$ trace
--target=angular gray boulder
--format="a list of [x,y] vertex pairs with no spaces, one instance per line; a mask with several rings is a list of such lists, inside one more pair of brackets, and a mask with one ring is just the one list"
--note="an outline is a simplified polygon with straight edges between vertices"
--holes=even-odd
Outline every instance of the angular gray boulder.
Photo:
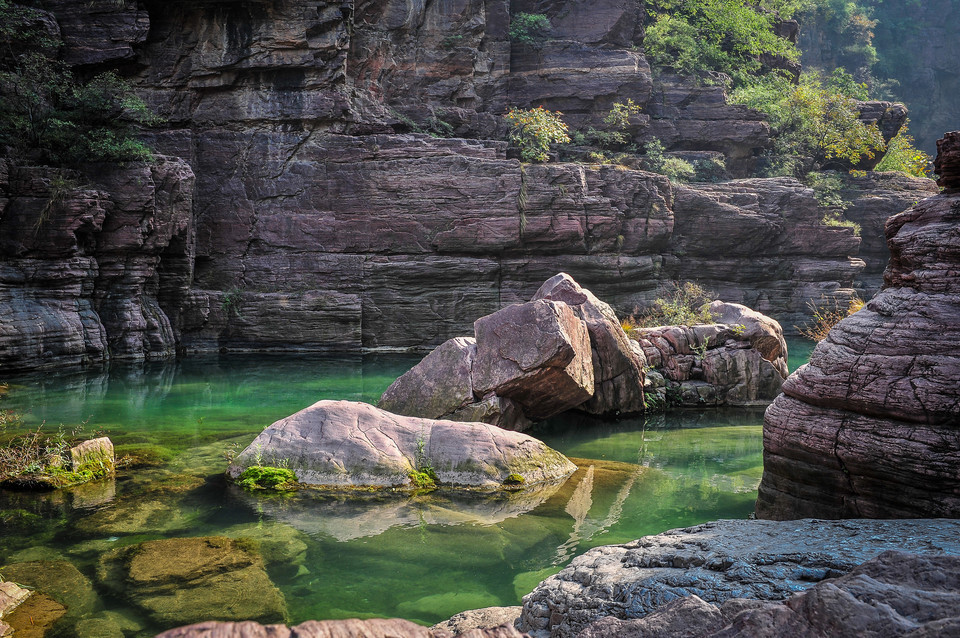
[[734,598],[715,606],[694,595],[676,600],[643,618],[628,621],[608,617],[592,622],[577,638],[778,638],[785,636],[802,636],[806,638],[893,638],[897,636],[941,638],[960,635],[960,556],[924,556],[896,551],[888,551],[854,569],[847,575],[823,581],[783,602],[762,601]]
[[[443,343],[423,358],[419,363],[393,382],[382,395],[378,403],[378,408],[398,414],[434,419],[443,418],[476,401],[472,381],[472,368],[477,348],[475,339],[471,337],[456,337]],[[485,419],[453,419],[487,422]]]
[[644,412],[644,376],[643,371],[646,361],[643,353],[637,344],[628,338],[611,306],[597,298],[592,292],[583,288],[567,273],[559,273],[545,282],[535,294],[533,300],[548,300],[566,303],[587,326],[593,362],[595,391],[592,397],[578,408],[584,411],[598,415],[623,415]]
[[227,473],[232,478],[239,477],[246,468],[257,464],[289,467],[303,484],[327,487],[394,487],[411,485],[411,473],[431,467],[441,484],[495,489],[503,486],[512,475],[520,475],[525,486],[563,479],[576,469],[566,457],[532,437],[486,424],[434,420],[395,415],[367,404],[347,401],[321,401],[269,426],[230,464]]
[[517,304],[477,320],[474,325],[477,339],[477,353],[473,368],[474,393],[483,396],[490,392],[511,399],[519,405],[525,415],[533,419],[547,418],[584,403],[594,393],[594,375],[589,336],[586,326],[566,303],[539,300]]

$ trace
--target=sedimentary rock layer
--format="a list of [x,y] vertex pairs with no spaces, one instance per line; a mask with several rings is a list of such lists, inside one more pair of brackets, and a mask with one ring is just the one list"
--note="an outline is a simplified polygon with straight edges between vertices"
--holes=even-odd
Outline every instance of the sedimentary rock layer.
[[[783,393],[767,411],[764,429],[764,473],[757,506],[758,517],[781,519],[814,516],[827,518],[876,517],[960,516],[960,397],[956,381],[960,376],[960,214],[960,195],[950,189],[946,193],[923,201],[887,221],[886,232],[892,259],[884,275],[885,288],[861,310],[837,324],[815,349],[809,362],[783,383]],[[960,136],[954,136],[952,150],[960,147]]]

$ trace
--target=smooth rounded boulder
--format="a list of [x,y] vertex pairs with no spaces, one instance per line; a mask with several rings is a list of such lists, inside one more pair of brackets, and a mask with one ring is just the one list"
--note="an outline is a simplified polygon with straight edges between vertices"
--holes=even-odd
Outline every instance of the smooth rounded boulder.
[[531,485],[563,479],[577,469],[566,457],[530,436],[482,423],[465,423],[396,415],[364,403],[324,400],[267,427],[228,467],[228,477],[237,478],[249,467],[259,465],[290,468],[302,484],[320,487],[412,487],[411,474],[431,469],[441,485],[495,489],[506,486]]

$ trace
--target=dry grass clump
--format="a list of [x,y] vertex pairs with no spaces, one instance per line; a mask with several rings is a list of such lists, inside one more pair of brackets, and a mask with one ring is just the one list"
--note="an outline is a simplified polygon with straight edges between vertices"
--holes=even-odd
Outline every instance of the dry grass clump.
[[811,300],[807,304],[812,313],[812,322],[805,324],[801,327],[794,326],[802,336],[815,342],[819,342],[826,338],[831,329],[842,320],[858,311],[866,304],[855,294],[845,305],[841,300],[835,299],[829,300],[823,294],[818,302]]

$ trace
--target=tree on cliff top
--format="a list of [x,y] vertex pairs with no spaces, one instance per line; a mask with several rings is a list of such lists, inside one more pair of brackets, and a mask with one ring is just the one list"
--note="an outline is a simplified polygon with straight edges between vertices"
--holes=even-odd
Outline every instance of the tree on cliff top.
[[776,35],[775,26],[779,21],[812,4],[814,0],[762,0],[758,3],[750,0],[652,0],[646,5],[651,22],[647,28],[644,44],[648,58],[657,66],[670,67],[683,74],[694,74],[709,71],[724,73],[732,78],[735,86],[748,85],[763,69],[762,59],[777,58],[793,62],[799,61],[800,53],[793,43]]
[[0,147],[4,147],[4,155],[57,165],[76,165],[88,162],[145,160],[151,157],[151,151],[134,136],[136,125],[152,123],[156,119],[127,83],[110,71],[82,81],[67,64],[55,57],[62,42],[41,11],[0,0],[0,139]]

